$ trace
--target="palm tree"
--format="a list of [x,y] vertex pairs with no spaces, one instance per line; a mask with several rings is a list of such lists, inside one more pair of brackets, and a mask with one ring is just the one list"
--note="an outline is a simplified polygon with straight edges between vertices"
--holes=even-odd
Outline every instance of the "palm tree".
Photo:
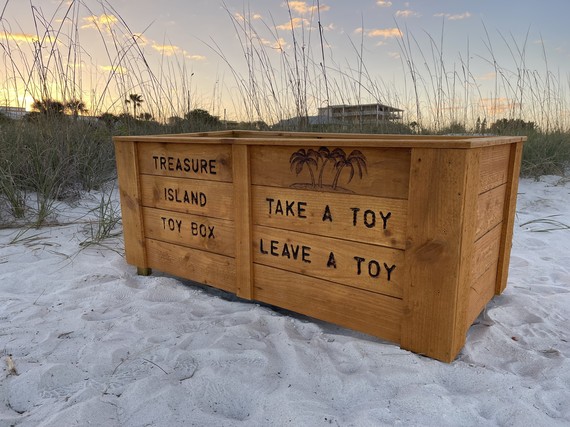
[[317,163],[318,153],[312,149],[304,150],[306,149],[300,149],[292,154],[290,159],[291,169],[295,168],[296,175],[299,175],[303,169],[304,166],[307,165],[311,178],[311,185],[314,189],[315,185],[315,178],[314,173],[311,167],[312,165],[316,169],[318,165]]
[[326,147],[320,147],[318,151],[318,155],[322,162],[321,169],[319,173],[318,182],[318,187],[321,188],[323,187],[323,176],[326,166],[331,160],[335,161],[339,158],[347,156],[342,149],[338,148],[334,149],[332,152]]
[[65,105],[61,102],[56,100],[50,99],[45,99],[41,100],[35,100],[32,105],[32,109],[42,114],[49,115],[63,115],[65,109]]
[[65,103],[65,108],[72,113],[72,114],[77,121],[77,119],[79,114],[87,113],[88,111],[84,102],[78,99],[73,99]]
[[348,184],[354,176],[355,172],[355,165],[361,179],[363,176],[363,170],[367,173],[366,164],[366,158],[362,152],[358,150],[354,150],[346,157],[342,152],[343,156],[338,157],[335,163],[336,174],[334,178],[332,186],[334,191],[337,187],[339,178],[342,171],[344,167],[350,167],[350,176],[347,182]]
[[137,116],[137,108],[140,107],[143,102],[142,95],[136,94],[129,94],[129,98],[125,99],[125,104],[129,104],[132,103],[133,105],[133,116],[136,120]]

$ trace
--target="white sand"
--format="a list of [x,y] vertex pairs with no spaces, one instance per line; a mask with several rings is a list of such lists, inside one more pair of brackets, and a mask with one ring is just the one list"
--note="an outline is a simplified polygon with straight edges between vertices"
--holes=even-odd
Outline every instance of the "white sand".
[[[570,424],[570,230],[538,231],[553,226],[543,222],[520,226],[527,221],[548,218],[570,226],[570,183],[557,177],[543,177],[540,182],[521,180],[508,288],[503,295],[495,298],[471,328],[464,348],[454,363],[446,364],[410,353],[391,343],[291,313],[280,312],[158,273],[150,277],[141,277],[123,260],[121,239],[106,242],[115,250],[96,247],[81,250],[79,242],[85,239],[81,224],[29,230],[17,243],[10,243],[21,229],[0,230],[0,426],[144,426],[234,426],[315,426],[319,425],[350,426],[408,425],[467,426],[473,425],[560,426]],[[60,209],[73,219],[92,206],[98,195],[86,195],[79,206]],[[8,354],[19,375],[10,374]]]

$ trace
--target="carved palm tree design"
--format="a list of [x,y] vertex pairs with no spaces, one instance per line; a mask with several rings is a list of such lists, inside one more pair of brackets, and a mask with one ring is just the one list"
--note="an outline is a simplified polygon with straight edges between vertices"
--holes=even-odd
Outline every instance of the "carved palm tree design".
[[311,187],[315,188],[315,176],[313,170],[310,166],[314,166],[315,170],[318,168],[317,157],[318,159],[318,153],[312,149],[304,150],[306,149],[301,149],[294,153],[293,153],[290,159],[291,170],[295,169],[296,175],[299,175],[302,171],[306,164],[311,177]]
[[[336,191],[349,192],[351,191],[338,186],[340,177],[345,168],[351,171],[347,183],[351,182],[357,172],[360,179],[362,179],[365,172],[367,174],[366,157],[360,150],[354,150],[347,156],[343,149],[337,148],[331,151],[328,147],[320,147],[317,151],[310,149],[300,149],[292,154],[290,159],[291,171],[295,170],[297,176],[300,174],[306,164],[309,171],[311,179],[311,183],[297,183],[290,186],[294,188],[309,188],[313,189],[317,188],[321,191]],[[332,185],[325,185],[323,181],[327,169],[329,172],[328,176],[333,175]],[[318,181],[315,183],[315,172],[318,172]]]
[[343,156],[346,156],[343,150],[339,148],[334,149],[331,153],[330,148],[324,147],[320,147],[318,151],[319,158],[322,162],[321,167],[319,174],[318,183],[319,188],[323,188],[323,175],[326,169],[327,164],[331,161],[336,162],[337,159]]
[[355,174],[355,170],[357,170],[361,180],[363,176],[363,170],[367,173],[366,164],[366,158],[362,152],[358,150],[354,150],[347,156],[345,155],[338,158],[335,163],[336,173],[332,184],[333,190],[336,190],[338,185],[338,181],[342,171],[347,166],[350,170],[350,175],[347,183],[350,183]]

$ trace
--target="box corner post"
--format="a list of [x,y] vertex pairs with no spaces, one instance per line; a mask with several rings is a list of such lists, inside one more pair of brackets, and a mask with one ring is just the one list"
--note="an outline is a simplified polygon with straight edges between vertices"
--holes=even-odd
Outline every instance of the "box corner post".
[[446,362],[452,362],[464,344],[468,327],[466,323],[467,304],[470,282],[470,266],[475,230],[475,222],[479,172],[479,151],[475,149],[448,149],[414,148],[412,152],[405,261],[407,278],[404,290],[404,313],[402,321],[401,347]]
[[122,216],[123,232],[124,238],[126,259],[128,264],[135,265],[139,271],[147,270],[150,271],[147,260],[145,239],[141,200],[140,179],[138,161],[137,144],[135,141],[115,140],[115,149]]
[[234,200],[234,215],[236,235],[236,250],[235,254],[236,270],[236,296],[250,300],[254,298],[253,291],[253,262],[252,229],[251,192],[251,181],[250,158],[249,146],[245,144],[232,144],[232,151]]

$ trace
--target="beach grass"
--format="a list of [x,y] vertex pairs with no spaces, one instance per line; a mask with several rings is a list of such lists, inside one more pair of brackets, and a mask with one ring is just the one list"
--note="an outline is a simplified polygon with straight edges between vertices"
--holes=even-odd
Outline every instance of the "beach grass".
[[[212,40],[209,44],[213,52],[226,62],[238,88],[232,105],[241,105],[243,122],[227,122],[213,112],[223,110],[220,97],[210,102],[210,111],[197,107],[192,90],[192,73],[181,58],[163,58],[160,69],[152,69],[137,36],[124,19],[98,28],[109,62],[116,65],[103,79],[96,75],[102,86],[85,90],[83,77],[77,71],[87,50],[77,38],[83,2],[73,2],[70,7],[51,17],[44,16],[39,8],[30,7],[36,23],[35,43],[27,47],[9,38],[10,23],[6,15],[0,25],[4,32],[1,56],[10,73],[4,84],[33,97],[36,110],[21,120],[11,120],[0,113],[0,219],[2,226],[23,223],[39,226],[50,222],[55,201],[76,199],[83,191],[99,190],[116,176],[112,136],[177,133],[226,129],[279,129],[324,132],[353,132],[421,135],[426,134],[478,134],[526,135],[528,139],[524,148],[521,175],[531,177],[552,174],[565,175],[570,164],[570,132],[567,113],[570,109],[565,82],[548,69],[546,55],[544,73],[506,64],[495,53],[493,36],[486,30],[486,60],[494,65],[495,93],[489,99],[512,99],[506,109],[490,106],[478,91],[467,55],[460,55],[458,63],[447,63],[443,33],[426,37],[426,45],[407,30],[399,41],[402,71],[408,80],[407,97],[372,75],[366,63],[364,37],[357,41],[349,40],[355,55],[347,68],[333,62],[318,9],[312,18],[315,26],[295,27],[290,9],[291,29],[283,33],[274,31],[267,34],[270,24],[225,8],[242,50],[244,64],[230,63],[221,45]],[[373,124],[311,125],[309,117],[320,106],[338,103],[355,104],[372,102],[399,106],[405,109],[404,119]],[[526,64],[526,50],[516,48],[520,43],[509,46],[515,65]],[[108,212],[102,212],[100,228],[92,230],[94,242],[107,233]],[[117,14],[109,1],[100,1],[103,12]],[[87,91],[94,94],[86,106],[82,98]],[[310,33],[315,27],[319,36]]]

